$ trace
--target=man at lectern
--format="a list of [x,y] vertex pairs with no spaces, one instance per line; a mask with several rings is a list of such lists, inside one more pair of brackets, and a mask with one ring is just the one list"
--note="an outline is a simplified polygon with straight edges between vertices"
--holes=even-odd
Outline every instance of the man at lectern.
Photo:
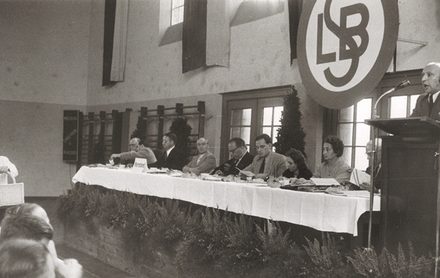
[[426,65],[422,72],[422,84],[425,94],[420,95],[418,99],[415,107],[410,117],[415,117],[426,116],[430,117],[436,120],[440,120],[440,98],[438,97],[440,92],[440,63],[434,63],[434,62]]
[[0,156],[0,185],[3,184],[7,184],[8,182],[8,174],[9,174],[15,178],[18,176],[18,171],[15,165],[5,156]]

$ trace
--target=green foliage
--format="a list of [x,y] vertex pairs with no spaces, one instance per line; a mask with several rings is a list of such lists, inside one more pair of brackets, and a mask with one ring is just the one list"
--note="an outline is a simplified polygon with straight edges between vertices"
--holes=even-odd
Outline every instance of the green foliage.
[[121,231],[127,253],[132,255],[135,262],[154,264],[165,255],[175,261],[180,276],[185,277],[339,277],[395,277],[403,278],[428,277],[432,276],[433,258],[421,256],[416,256],[411,243],[406,253],[400,245],[396,256],[385,249],[378,255],[374,250],[356,249],[349,254],[339,247],[336,240],[326,233],[321,242],[307,239],[307,245],[301,248],[291,241],[290,231],[283,232],[279,225],[267,223],[268,221],[244,215],[239,215],[212,208],[197,208],[184,202],[163,199],[104,189],[98,186],[77,185],[66,195],[60,196],[58,204],[58,215],[61,220],[70,223],[81,221],[94,231],[98,224]]
[[203,214],[200,209],[194,212],[187,222],[188,226],[188,230],[183,241],[177,250],[176,260],[179,273],[193,277],[205,277],[209,273],[213,273],[219,277],[224,277],[220,268],[218,267],[217,262],[222,257],[222,252],[227,246],[226,230],[229,223],[226,216],[218,210],[206,208]]
[[218,262],[218,264],[228,270],[230,275],[235,275],[242,276],[258,268],[262,260],[261,241],[259,241],[255,228],[256,224],[254,218],[241,214],[230,220],[230,224],[226,226],[226,239],[228,243],[227,248],[221,253],[223,253]]
[[184,118],[180,118],[180,117],[175,119],[172,123],[170,127],[170,132],[175,133],[177,137],[176,148],[178,148],[184,150],[185,155],[188,157],[190,151],[189,146],[190,141],[189,138],[192,128],[188,124],[186,119]]
[[365,249],[359,248],[354,250],[353,256],[347,257],[348,262],[350,262],[357,273],[364,277],[394,277],[398,278],[403,277],[413,278],[418,277],[432,277],[432,268],[435,261],[431,258],[427,258],[423,256],[418,257],[414,252],[413,246],[409,242],[407,255],[399,243],[397,257],[391,253],[387,249],[383,249],[380,255],[373,249]]
[[303,246],[309,258],[308,267],[307,266],[308,271],[307,276],[310,277],[317,277],[321,278],[330,277],[353,277],[353,274],[350,275],[350,271],[349,267],[346,263],[343,256],[339,251],[337,247],[335,239],[328,234],[325,234],[322,239],[322,244],[320,244],[318,240],[314,238],[313,242],[307,239],[307,246]]
[[146,144],[146,135],[144,131],[145,131],[145,127],[142,125],[146,125],[145,124],[141,116],[139,116],[137,122],[135,130],[132,133],[130,137],[131,138],[132,138],[136,137],[140,139],[143,144]]
[[264,232],[260,226],[256,226],[257,235],[262,244],[261,243],[262,263],[262,268],[258,277],[299,277],[304,276],[306,272],[305,268],[304,251],[299,248],[295,243],[290,240],[290,231],[283,233],[278,224],[271,224],[276,226],[271,232]]
[[296,89],[292,86],[290,89],[290,93],[286,96],[284,98],[283,110],[281,120],[281,126],[278,130],[277,137],[277,141],[274,145],[277,153],[281,153],[282,154],[286,153],[289,149],[294,148],[305,154],[305,134],[303,129],[301,123],[302,114],[300,110],[300,102],[297,93]]

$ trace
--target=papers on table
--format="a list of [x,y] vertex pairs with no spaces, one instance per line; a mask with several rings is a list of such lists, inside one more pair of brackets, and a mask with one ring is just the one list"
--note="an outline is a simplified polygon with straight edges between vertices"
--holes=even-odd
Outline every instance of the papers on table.
[[314,186],[325,186],[340,185],[338,181],[336,179],[332,178],[313,178],[309,179],[316,185]]
[[358,186],[359,186],[364,183],[370,184],[370,175],[363,171],[358,169],[353,169],[353,170],[350,177],[350,182]]
[[254,173],[250,171],[246,171],[242,170],[239,169],[240,174],[242,174],[248,177],[252,177],[256,175]]

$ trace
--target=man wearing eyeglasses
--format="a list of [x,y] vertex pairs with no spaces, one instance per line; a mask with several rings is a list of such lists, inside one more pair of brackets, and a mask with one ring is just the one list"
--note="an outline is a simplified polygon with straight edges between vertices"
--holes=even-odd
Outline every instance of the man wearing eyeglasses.
[[229,140],[228,145],[228,150],[231,156],[229,160],[219,166],[212,171],[212,174],[215,174],[223,176],[234,175],[234,176],[239,174],[239,169],[242,170],[252,163],[254,156],[247,151],[246,145],[244,140],[240,138],[236,137]]

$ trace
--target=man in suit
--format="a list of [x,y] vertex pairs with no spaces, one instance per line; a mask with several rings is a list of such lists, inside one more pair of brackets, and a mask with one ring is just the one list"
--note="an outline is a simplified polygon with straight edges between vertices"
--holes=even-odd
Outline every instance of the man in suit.
[[252,163],[254,157],[247,150],[244,140],[235,136],[234,138],[230,139],[228,143],[228,149],[231,155],[231,159],[227,161],[213,170],[212,173],[224,176],[233,175],[238,175],[239,171],[238,169],[242,170]]
[[183,168],[183,172],[188,173],[192,173],[198,175],[202,173],[208,173],[215,168],[216,164],[216,158],[212,153],[208,151],[208,140],[204,138],[198,138],[197,143],[198,155],[194,156],[190,162],[185,166]]
[[164,150],[160,161],[158,166],[163,168],[167,168],[177,170],[182,170],[182,168],[186,163],[187,159],[184,151],[176,147],[177,138],[176,134],[172,133],[168,133],[163,136],[162,143]]
[[422,72],[422,84],[425,94],[423,94],[418,97],[416,105],[411,115],[411,117],[427,116],[433,118],[431,119],[440,120],[440,100],[439,96],[440,90],[440,63],[430,63],[425,66]]
[[247,167],[243,170],[253,172],[256,178],[260,178],[265,179],[270,176],[276,177],[280,177],[287,168],[284,155],[279,154],[272,151],[272,141],[271,137],[266,134],[262,134],[256,137],[256,142],[257,156],[253,160],[253,162]]
[[117,154],[112,154],[111,156],[111,160],[120,159],[120,163],[125,164],[133,164],[136,158],[144,158],[147,160],[147,164],[150,165],[154,163],[156,163],[157,160],[154,153],[153,152],[150,148],[144,146],[141,142],[139,138],[133,137],[129,142],[129,150],[128,152],[124,152]]

